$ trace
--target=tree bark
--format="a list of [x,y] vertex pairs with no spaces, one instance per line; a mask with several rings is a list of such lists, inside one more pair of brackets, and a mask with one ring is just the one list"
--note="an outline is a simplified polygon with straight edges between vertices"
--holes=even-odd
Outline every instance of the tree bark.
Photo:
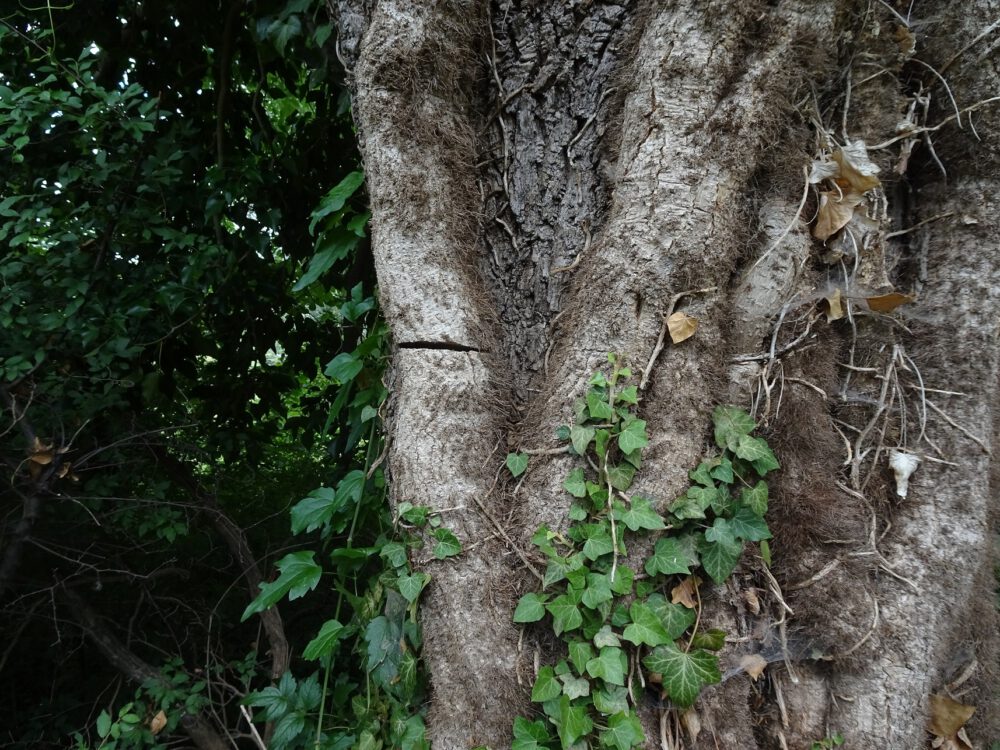
[[[355,108],[372,203],[372,238],[384,310],[395,337],[388,466],[393,498],[439,509],[466,546],[460,559],[423,564],[434,577],[423,602],[424,656],[433,687],[428,726],[435,748],[506,747],[515,715],[529,715],[533,664],[554,659],[553,644],[517,629],[510,619],[517,597],[536,584],[524,562],[537,526],[566,527],[568,500],[560,485],[572,461],[564,456],[538,457],[517,486],[498,473],[507,450],[550,447],[591,373],[614,351],[638,372],[647,366],[667,311],[675,302],[701,322],[695,337],[655,358],[640,405],[652,438],[636,489],[664,502],[677,497],[704,450],[712,406],[735,402],[752,409],[783,462],[768,517],[775,534],[773,575],[749,558],[726,584],[706,591],[704,617],[733,636],[723,663],[772,649],[767,680],[754,684],[744,673],[706,691],[698,706],[703,731],[688,748],[798,748],[838,731],[851,747],[915,748],[925,745],[929,695],[947,693],[979,708],[968,729],[981,742],[998,730],[996,696],[986,687],[997,669],[997,620],[991,562],[997,522],[991,507],[1000,280],[990,236],[1000,164],[996,55],[995,2],[954,2],[926,17],[877,2],[518,2],[380,0],[335,5],[345,60],[353,69]],[[825,263],[830,250],[809,233],[817,198],[803,194],[804,173],[831,141],[867,141],[881,178],[860,248],[844,262]],[[905,500],[897,497],[886,460],[893,447],[924,457]],[[872,313],[860,299],[894,289],[918,295],[891,316]],[[836,287],[847,296],[848,318],[827,323],[818,306]],[[649,747],[658,747],[659,708],[642,705]],[[942,126],[932,131],[896,131],[912,106],[914,125]]]

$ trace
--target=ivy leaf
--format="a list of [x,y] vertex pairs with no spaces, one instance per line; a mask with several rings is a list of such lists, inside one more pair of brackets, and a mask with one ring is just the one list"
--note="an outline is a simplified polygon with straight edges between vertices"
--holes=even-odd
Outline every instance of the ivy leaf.
[[749,541],[759,541],[771,538],[771,534],[764,519],[749,507],[743,506],[738,509],[730,521],[730,527],[737,538]]
[[523,453],[515,452],[508,454],[506,458],[506,465],[513,476],[517,477],[524,473],[527,467],[529,459],[528,455]]
[[303,531],[311,532],[330,521],[337,512],[343,509],[344,505],[333,488],[325,487],[320,487],[313,490],[308,496],[297,503],[291,510],[291,526],[293,534],[298,534]]
[[703,567],[716,583],[722,584],[734,570],[741,554],[743,545],[739,543],[732,544],[721,542],[715,543],[707,542],[701,550],[701,562]]
[[582,551],[589,560],[594,561],[605,554],[609,554],[613,552],[613,544],[608,528],[601,524],[587,524],[582,527],[585,540]]
[[613,631],[609,625],[603,625],[598,632],[594,635],[593,640],[594,645],[599,648],[608,647],[620,647],[620,641],[618,637]]
[[625,653],[622,649],[608,646],[601,649],[598,656],[589,660],[586,664],[586,671],[592,677],[602,679],[608,684],[624,686],[627,669],[627,659]]
[[332,653],[341,639],[345,628],[336,619],[325,621],[316,637],[307,644],[303,651],[303,657],[309,660],[317,660]]
[[588,446],[595,436],[596,432],[595,428],[585,427],[580,425],[576,425],[571,428],[570,437],[574,451],[581,456],[585,455]]
[[613,418],[613,412],[611,407],[602,395],[598,391],[591,390],[586,397],[589,414],[592,419],[600,421],[605,421]]
[[433,537],[438,541],[433,550],[434,557],[440,560],[460,554],[462,550],[462,544],[451,530],[444,528],[438,528],[433,531]]
[[706,631],[700,631],[693,636],[690,644],[692,648],[700,648],[715,651],[721,650],[725,644],[725,631],[718,629],[711,629]]
[[334,378],[342,384],[350,383],[363,369],[363,362],[358,359],[351,353],[341,353],[327,364],[324,373],[327,377]]
[[690,567],[697,564],[697,559],[692,557],[689,549],[684,546],[674,537],[663,537],[657,541],[653,553],[647,560],[645,566],[646,573],[650,575],[662,574],[666,575],[677,574],[690,575]]
[[686,494],[677,499],[667,510],[679,519],[700,519],[705,518],[705,511],[718,496],[718,491],[713,484],[712,488],[700,487],[692,487],[687,490]]
[[568,475],[563,484],[563,488],[574,497],[579,498],[587,497],[586,484],[582,468],[576,468]]
[[633,747],[644,743],[646,738],[642,730],[641,724],[637,716],[631,712],[621,712],[610,717],[607,729],[600,734],[602,746],[615,748],[617,750],[629,750]]
[[711,469],[710,476],[715,479],[723,482],[727,484],[732,484],[735,480],[732,463],[729,458],[724,456],[718,460],[718,465]]
[[571,674],[564,674],[558,678],[563,684],[563,694],[570,699],[585,697],[590,695],[590,683],[585,677],[577,677]]
[[624,523],[630,530],[634,532],[640,529],[659,530],[666,528],[662,518],[651,506],[650,500],[643,497],[636,496],[631,499],[630,507],[626,509],[623,503],[615,502],[613,511],[615,519]]
[[750,434],[757,425],[744,410],[734,406],[718,406],[713,410],[714,435],[716,443],[720,448],[735,451],[741,438]]
[[731,546],[737,544],[737,536],[729,519],[719,517],[714,519],[713,525],[705,530],[705,539],[709,542],[727,544]]
[[430,580],[430,575],[421,572],[417,572],[412,574],[400,576],[398,580],[398,586],[400,594],[411,604],[415,603],[419,597],[421,592]]
[[314,560],[315,551],[301,551],[286,555],[275,565],[281,573],[276,580],[261,585],[259,594],[246,608],[241,618],[241,623],[254,614],[265,610],[274,605],[287,594],[290,600],[295,600],[316,587],[323,571]]
[[765,516],[768,506],[768,484],[761,479],[753,488],[742,487],[740,501],[758,516]]
[[668,602],[662,594],[651,594],[647,600],[647,604],[659,619],[670,640],[674,640],[680,637],[695,621],[697,617],[696,612],[680,604]]
[[678,648],[673,642],[656,647],[642,662],[650,671],[661,674],[663,687],[674,703],[681,707],[688,707],[694,703],[704,685],[720,683],[721,679],[717,657],[703,650],[693,650],[686,653]]
[[713,461],[702,461],[695,470],[689,471],[689,476],[690,480],[706,487],[715,487],[714,482],[710,472],[713,467]]
[[606,716],[629,711],[628,696],[627,691],[625,687],[604,685],[601,688],[595,689],[592,696],[595,708],[601,713]]
[[624,462],[622,463],[608,467],[608,480],[613,487],[622,492],[627,491],[631,486],[637,469],[629,463]]
[[535,622],[542,619],[545,613],[545,603],[548,597],[546,595],[535,593],[528,593],[521,597],[515,610],[513,620],[516,623],[526,623]]
[[570,574],[582,568],[584,563],[582,554],[575,554],[568,558],[556,556],[550,559],[543,577],[543,589],[565,578]]
[[583,593],[581,601],[589,609],[596,610],[600,605],[612,600],[613,596],[608,574],[599,574],[591,573],[587,575],[587,586]]
[[567,631],[572,630],[582,625],[582,615],[578,607],[578,603],[569,594],[563,594],[545,606],[553,617],[553,630],[557,636]]
[[561,695],[562,689],[551,666],[544,666],[539,669],[531,694],[531,701],[540,703],[557,698]]
[[644,420],[636,419],[629,423],[618,436],[618,444],[623,453],[627,454],[631,453],[648,445],[648,438],[646,432],[646,423]]
[[514,740],[511,750],[542,750],[550,738],[545,722],[541,720],[531,721],[522,717],[516,717],[514,723],[513,732]]
[[633,385],[625,388],[620,392],[615,395],[615,400],[632,405],[636,405],[638,402],[638,395],[637,386]]
[[563,695],[560,699],[558,710],[558,716],[557,725],[559,737],[563,748],[570,748],[581,738],[590,733],[593,728],[593,724],[587,713],[586,707],[581,705],[571,705],[568,695]]
[[595,446],[595,453],[603,460],[607,453],[607,446],[610,440],[611,434],[608,429],[596,429],[594,442]]
[[588,641],[577,641],[569,642],[568,650],[570,661],[573,665],[577,673],[583,675],[588,661],[593,658],[593,649]]
[[670,639],[659,617],[646,605],[636,602],[631,605],[629,612],[632,623],[626,627],[623,633],[624,639],[636,645],[644,644],[650,646],[656,646],[667,643]]
[[771,470],[779,469],[780,465],[764,439],[746,435],[742,435],[734,452],[738,457],[751,462],[758,474],[762,476]]
[[620,565],[615,572],[615,577],[611,579],[609,574],[609,579],[612,591],[617,594],[624,596],[630,594],[635,575],[633,570],[627,566]]

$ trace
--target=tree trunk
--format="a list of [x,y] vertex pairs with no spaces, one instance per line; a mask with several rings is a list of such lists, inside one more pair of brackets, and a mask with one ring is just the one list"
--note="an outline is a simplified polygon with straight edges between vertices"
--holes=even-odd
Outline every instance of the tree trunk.
[[[394,334],[389,461],[392,500],[432,506],[465,543],[461,558],[422,563],[433,579],[423,601],[424,650],[433,688],[428,726],[435,748],[508,747],[513,717],[532,712],[528,697],[537,664],[553,662],[558,645],[512,624],[516,598],[533,587],[529,539],[539,524],[565,528],[570,499],[560,485],[573,460],[562,454],[538,456],[519,485],[499,471],[508,450],[554,447],[554,429],[571,420],[571,406],[610,351],[649,376],[639,408],[652,436],[637,488],[662,502],[678,496],[706,447],[712,406],[732,402],[752,410],[782,462],[768,516],[774,535],[773,575],[750,556],[724,586],[706,588],[703,617],[729,632],[723,665],[760,652],[772,662],[761,682],[740,674],[706,690],[696,707],[703,732],[682,739],[688,748],[801,748],[839,731],[849,747],[925,747],[930,695],[947,694],[979,709],[966,728],[977,744],[1000,737],[995,690],[998,636],[992,560],[996,518],[991,507],[1000,281],[991,219],[1000,178],[996,58],[998,5],[987,0],[908,8],[908,3],[784,0],[737,3],[690,0],[650,3],[377,0],[333,5],[353,86],[372,209],[372,237],[384,312]],[[810,230],[818,199],[804,182],[813,161],[859,139],[881,171],[859,221],[823,243]],[[695,337],[651,359],[665,316],[675,304],[701,322]],[[923,457],[905,500],[897,495],[887,458],[893,448]],[[895,291],[916,294],[916,300],[886,314],[861,299]],[[660,743],[661,707],[640,702],[649,748]],[[846,308],[841,320],[824,300],[837,290]]]

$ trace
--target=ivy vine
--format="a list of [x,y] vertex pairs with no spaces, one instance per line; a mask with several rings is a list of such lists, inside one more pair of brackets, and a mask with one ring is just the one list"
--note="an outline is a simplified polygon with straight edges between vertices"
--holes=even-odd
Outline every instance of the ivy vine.
[[[562,487],[573,497],[565,532],[541,526],[531,539],[547,561],[542,588],[519,598],[513,622],[524,624],[546,621],[567,646],[563,659],[539,669],[530,696],[541,708],[540,717],[515,719],[513,750],[577,747],[585,739],[591,747],[627,750],[646,741],[636,710],[636,668],[644,668],[646,684],[659,687],[661,698],[679,709],[692,705],[705,686],[721,682],[717,653],[726,642],[723,630],[700,630],[702,573],[720,585],[733,572],[747,543],[758,543],[765,562],[769,563],[766,474],[781,467],[764,439],[753,435],[756,424],[746,412],[735,406],[717,406],[712,415],[717,452],[688,473],[692,483],[685,493],[663,507],[652,497],[628,493],[642,464],[642,454],[649,442],[646,422],[638,417],[639,394],[630,370],[610,354],[611,374],[594,373],[585,397],[574,404],[574,424],[556,431],[580,463],[566,477]],[[626,543],[650,534],[658,537],[640,571],[630,567]],[[511,452],[505,463],[515,477],[527,470],[529,455]]]

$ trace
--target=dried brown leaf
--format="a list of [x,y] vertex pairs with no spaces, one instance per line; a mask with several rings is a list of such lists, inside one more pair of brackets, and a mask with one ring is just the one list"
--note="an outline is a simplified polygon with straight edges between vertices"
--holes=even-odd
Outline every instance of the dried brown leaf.
[[691,743],[695,743],[702,728],[699,715],[693,706],[684,711],[681,715],[681,722],[691,739]]
[[675,312],[668,317],[667,322],[667,327],[671,340],[674,344],[678,344],[694,335],[698,326],[698,320],[682,312]]
[[861,194],[880,186],[881,182],[877,176],[879,168],[868,158],[866,144],[859,140],[851,143],[835,152],[832,158],[839,165],[840,169],[835,181],[844,192]]
[[896,292],[886,294],[867,298],[866,299],[869,309],[876,312],[887,313],[891,312],[901,305],[912,302],[916,299],[914,295],[904,294]]
[[955,741],[960,730],[976,711],[975,707],[962,704],[946,696],[932,694],[929,699],[930,713],[927,728],[930,733],[948,740]]
[[843,193],[835,191],[820,192],[820,202],[816,224],[813,229],[813,236],[822,241],[825,241],[849,223],[854,213],[855,208],[862,200],[861,194],[855,192]]
[[830,294],[824,298],[826,305],[826,317],[828,323],[842,319],[845,315],[843,308],[841,291],[838,287]]
[[674,604],[680,603],[691,610],[697,608],[696,593],[697,586],[703,581],[696,576],[687,576],[680,584],[673,588],[671,592],[672,600]]
[[167,725],[167,717],[164,711],[160,710],[151,720],[149,729],[153,735],[157,734]]
[[746,602],[749,609],[752,614],[756,615],[760,613],[760,602],[755,589],[748,589],[743,592],[743,597]]
[[767,665],[767,660],[758,654],[747,654],[740,658],[739,666],[755,681],[760,677]]

